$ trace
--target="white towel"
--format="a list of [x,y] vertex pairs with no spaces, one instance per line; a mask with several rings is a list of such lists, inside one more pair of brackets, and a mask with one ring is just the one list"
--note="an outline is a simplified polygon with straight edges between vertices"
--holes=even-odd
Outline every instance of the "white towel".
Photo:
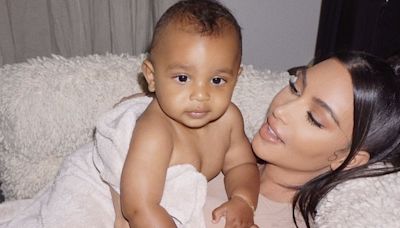
[[[9,202],[6,205],[0,204],[0,228],[9,228],[40,228],[68,228],[72,227],[77,228],[86,228],[90,227],[103,228],[108,228],[113,227],[115,216],[110,193],[109,188],[101,179],[96,169],[93,164],[92,155],[95,147],[93,143],[89,143],[76,151],[65,159],[55,179],[55,181],[47,186],[32,199]],[[2,211],[6,211],[13,212],[3,217]]]
[[[84,228],[89,227],[103,228],[113,227],[115,215],[109,188],[105,181],[111,185],[119,192],[119,179],[130,141],[131,134],[137,118],[147,106],[151,99],[147,98],[140,98],[125,102],[104,115],[99,121],[96,136],[96,146],[92,143],[83,146],[65,159],[54,182],[50,184],[32,199],[0,204],[0,228],[41,227],[45,228],[62,227]],[[202,209],[205,201],[207,184],[206,178],[192,166],[186,164],[173,166],[168,169],[164,193],[161,203],[174,219],[178,227],[193,228],[205,227]]]
[[149,97],[140,97],[138,98],[128,100],[120,104],[110,111],[101,116],[96,126],[96,135],[95,133],[97,151],[93,155],[93,160],[103,180],[111,186],[116,192],[120,193],[120,179],[124,162],[128,151],[133,131],[136,121],[147,107],[151,100]]
[[[122,169],[129,147],[133,130],[137,120],[151,101],[150,97],[141,97],[126,101],[120,104],[114,109],[101,117],[97,125],[96,134],[96,143],[97,149],[93,156],[94,162],[100,173],[103,180],[111,186],[116,192],[120,193],[120,180]],[[204,175],[200,174],[192,165],[186,164],[184,165],[177,165],[169,168],[167,171],[166,181],[161,204],[174,219],[178,227],[193,227],[198,228],[205,227],[204,222],[202,209],[205,202],[207,187],[207,181]]]

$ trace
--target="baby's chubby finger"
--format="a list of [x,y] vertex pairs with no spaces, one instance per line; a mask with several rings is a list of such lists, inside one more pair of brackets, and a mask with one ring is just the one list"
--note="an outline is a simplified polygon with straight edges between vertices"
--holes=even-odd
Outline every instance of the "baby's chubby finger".
[[223,205],[222,205],[217,208],[213,210],[212,215],[212,222],[215,223],[219,223],[219,222],[221,218],[226,216],[226,208],[223,203]]

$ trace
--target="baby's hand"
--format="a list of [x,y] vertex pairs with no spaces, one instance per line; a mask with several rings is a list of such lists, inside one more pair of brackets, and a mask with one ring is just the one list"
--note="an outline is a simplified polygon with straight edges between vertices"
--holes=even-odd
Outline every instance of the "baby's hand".
[[213,223],[218,223],[222,217],[225,217],[226,222],[225,224],[225,228],[235,227],[250,228],[259,228],[254,222],[254,214],[253,207],[246,202],[245,200],[240,197],[232,197],[229,201],[225,202],[213,211],[212,214]]

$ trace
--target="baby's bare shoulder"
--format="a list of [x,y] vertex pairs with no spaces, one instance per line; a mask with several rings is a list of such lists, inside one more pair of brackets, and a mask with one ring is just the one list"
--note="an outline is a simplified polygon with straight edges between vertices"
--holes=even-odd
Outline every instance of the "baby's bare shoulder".
[[227,110],[227,113],[229,113],[233,115],[235,115],[236,118],[242,118],[242,115],[240,110],[237,105],[232,102],[231,102]]
[[158,114],[147,110],[140,116],[141,117],[137,120],[134,132],[136,135],[139,134],[143,136],[146,136],[146,141],[149,140],[154,140],[155,138],[159,139],[170,140],[171,136],[172,130],[170,126],[167,121]]
[[235,104],[231,102],[231,103],[228,108],[226,112],[223,117],[224,120],[229,122],[232,124],[241,124],[243,123],[243,119],[242,114],[240,110]]

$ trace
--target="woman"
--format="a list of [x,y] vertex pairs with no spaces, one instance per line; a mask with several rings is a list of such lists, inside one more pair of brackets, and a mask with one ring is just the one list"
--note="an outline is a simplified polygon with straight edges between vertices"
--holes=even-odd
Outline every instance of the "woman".
[[[360,53],[340,53],[307,69],[301,69],[275,97],[269,107],[265,121],[252,141],[252,146],[256,155],[267,163],[260,167],[261,184],[258,208],[255,215],[255,221],[261,227],[311,227],[318,213],[319,203],[332,189],[344,182],[356,178],[378,176],[398,172],[400,164],[400,92],[399,81],[388,64],[372,56]],[[205,208],[205,214],[210,216],[212,208],[219,203],[221,197],[218,180],[210,185],[208,201]],[[219,222],[220,215],[214,214],[217,224],[208,223],[208,227],[222,227],[224,222]]]

